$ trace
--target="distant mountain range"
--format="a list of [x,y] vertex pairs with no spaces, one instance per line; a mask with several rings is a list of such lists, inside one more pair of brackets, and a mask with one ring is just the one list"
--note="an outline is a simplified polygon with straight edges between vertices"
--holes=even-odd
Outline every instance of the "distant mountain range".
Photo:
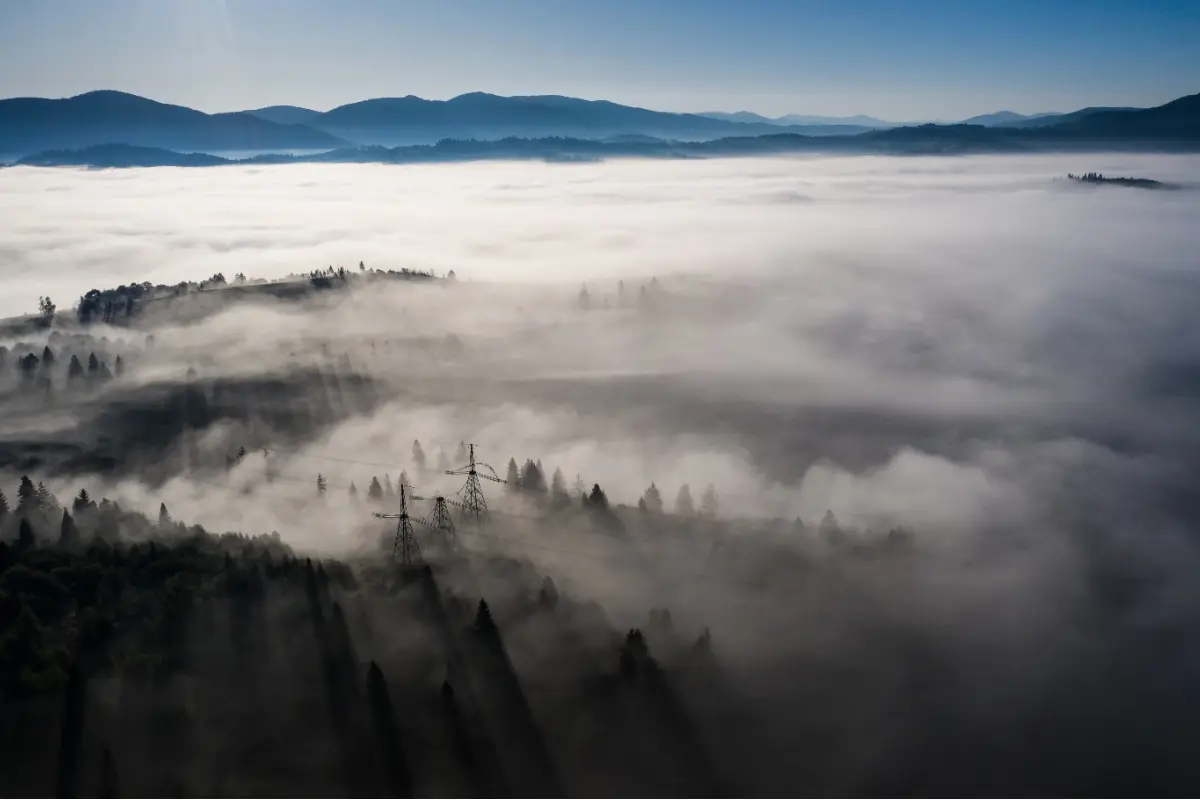
[[746,111],[732,112],[701,112],[701,116],[732,122],[764,124],[779,126],[799,125],[808,126],[851,126],[861,128],[878,128],[897,127],[896,123],[888,122],[871,116],[859,115],[843,117],[791,114],[772,118]]
[[[0,100],[0,151],[27,164],[151,165],[202,166],[231,162],[230,158],[205,159],[198,156],[231,151],[266,151],[265,161],[406,161],[512,157],[570,159],[624,155],[681,156],[808,151],[903,153],[950,153],[1101,149],[1200,151],[1200,95],[1192,95],[1152,109],[1083,109],[1072,113],[1025,116],[1006,111],[973,119],[977,122],[889,127],[831,124],[808,126],[714,118],[702,115],[658,112],[605,102],[553,96],[507,98],[478,93],[438,102],[413,97],[370,100],[319,112],[292,106],[276,106],[250,111],[214,115],[107,90],[62,100],[24,99]],[[287,152],[311,151],[298,157]]]

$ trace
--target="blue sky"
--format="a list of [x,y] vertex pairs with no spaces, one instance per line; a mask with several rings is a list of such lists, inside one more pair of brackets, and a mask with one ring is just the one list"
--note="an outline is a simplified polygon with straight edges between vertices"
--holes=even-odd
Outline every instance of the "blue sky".
[[370,97],[413,94],[440,99],[476,89],[501,94],[564,94],[677,111],[746,109],[769,114],[870,114],[894,120],[947,119],[1004,109],[1022,112],[1066,111],[1089,105],[1154,105],[1200,90],[1200,0],[958,0],[738,0],[428,0],[0,0],[0,96],[67,96],[98,88],[114,88],[214,112],[282,103],[323,109]]

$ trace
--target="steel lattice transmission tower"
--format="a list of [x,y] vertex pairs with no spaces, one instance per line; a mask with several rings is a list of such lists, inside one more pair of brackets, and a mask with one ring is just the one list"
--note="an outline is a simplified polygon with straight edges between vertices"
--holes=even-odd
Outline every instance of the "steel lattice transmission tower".
[[[480,477],[503,485],[508,482],[499,478],[494,469],[485,463],[476,461],[474,453],[474,444],[468,444],[469,464],[453,470],[447,470],[446,475],[467,475],[467,480],[463,490],[462,511],[461,517],[464,523],[482,524],[486,521],[488,514],[487,504],[480,485]],[[485,468],[487,472],[478,472],[479,467]]]
[[[442,496],[437,496],[435,500],[434,510],[429,517],[420,519],[418,521],[435,531],[440,533],[447,551],[454,551],[458,545],[455,526],[448,507],[451,503],[460,507],[463,505],[449,500]],[[429,499],[414,495],[414,499]]]
[[376,512],[373,516],[383,519],[398,519],[397,526],[393,547],[393,558],[399,557],[400,563],[405,566],[412,566],[421,560],[420,550],[416,540],[407,507],[406,484],[400,484],[400,514],[385,514]]

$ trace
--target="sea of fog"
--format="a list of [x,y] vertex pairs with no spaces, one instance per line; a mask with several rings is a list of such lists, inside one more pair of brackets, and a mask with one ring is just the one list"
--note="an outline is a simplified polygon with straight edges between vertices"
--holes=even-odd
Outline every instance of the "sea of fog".
[[[0,172],[0,271],[6,290],[0,298],[0,315],[35,311],[38,296],[50,294],[64,309],[86,290],[135,281],[169,283],[221,273],[271,277],[334,265],[425,269],[478,281],[578,281],[683,273],[751,277],[769,270],[805,275],[815,283],[846,280],[846,270],[876,272],[883,281],[910,279],[978,283],[1018,304],[1032,290],[1022,279],[1032,273],[1040,282],[1067,280],[1080,269],[1098,272],[1144,263],[1148,269],[1187,268],[1196,243],[1197,192],[1159,193],[1067,185],[1065,174],[1091,171],[1200,183],[1200,157],[1074,154],[953,158],[826,157],[681,161],[614,161],[594,164],[488,163],[405,166],[309,165],[183,169],[96,170],[11,168]],[[888,284],[868,284],[872,294],[886,293]]]

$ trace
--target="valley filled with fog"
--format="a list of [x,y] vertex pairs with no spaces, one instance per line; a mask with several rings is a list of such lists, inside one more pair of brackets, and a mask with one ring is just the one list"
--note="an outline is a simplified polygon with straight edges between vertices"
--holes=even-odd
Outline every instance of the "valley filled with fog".
[[[714,763],[712,781],[739,793],[900,791],[1161,789],[1199,776],[1184,745],[1200,726],[1191,716],[1200,559],[1200,323],[1200,157],[1120,154],[953,158],[811,158],[405,166],[321,165],[110,170],[13,168],[0,171],[0,315],[35,315],[42,295],[58,303],[52,327],[10,319],[0,377],[0,486],[12,502],[23,474],[65,502],[80,491],[218,533],[272,534],[298,557],[346,563],[367,576],[389,569],[392,532],[401,472],[423,517],[435,495],[463,503],[462,445],[506,478],[511,458],[523,486],[482,483],[493,518],[484,528],[458,523],[459,558],[444,561],[428,528],[416,532],[441,587],[471,606],[486,595],[548,744],[499,754],[515,792],[547,757],[566,793],[700,791],[659,782],[652,767],[623,783],[583,757],[591,740],[558,716],[593,714],[565,685],[596,676],[567,633],[598,651],[636,627],[675,681],[675,656],[702,640],[721,667],[700,677],[679,665],[672,748],[662,763]],[[447,660],[364,591],[343,587],[358,655],[407,675],[396,704],[441,686]],[[103,320],[80,321],[74,307],[87,292],[144,282],[160,287]],[[1065,174],[1091,171],[1168,180],[1183,187],[1169,192],[1071,182]],[[579,609],[548,623],[526,606],[545,578]],[[70,352],[120,373],[84,386],[66,372]],[[60,367],[26,375],[17,360],[47,347]],[[447,791],[438,766],[413,769],[418,791]],[[250,791],[251,783],[218,787],[194,780],[189,791]],[[597,732],[627,725],[596,712]],[[373,478],[387,482],[387,496],[367,497]],[[686,484],[695,509],[676,506]]]

